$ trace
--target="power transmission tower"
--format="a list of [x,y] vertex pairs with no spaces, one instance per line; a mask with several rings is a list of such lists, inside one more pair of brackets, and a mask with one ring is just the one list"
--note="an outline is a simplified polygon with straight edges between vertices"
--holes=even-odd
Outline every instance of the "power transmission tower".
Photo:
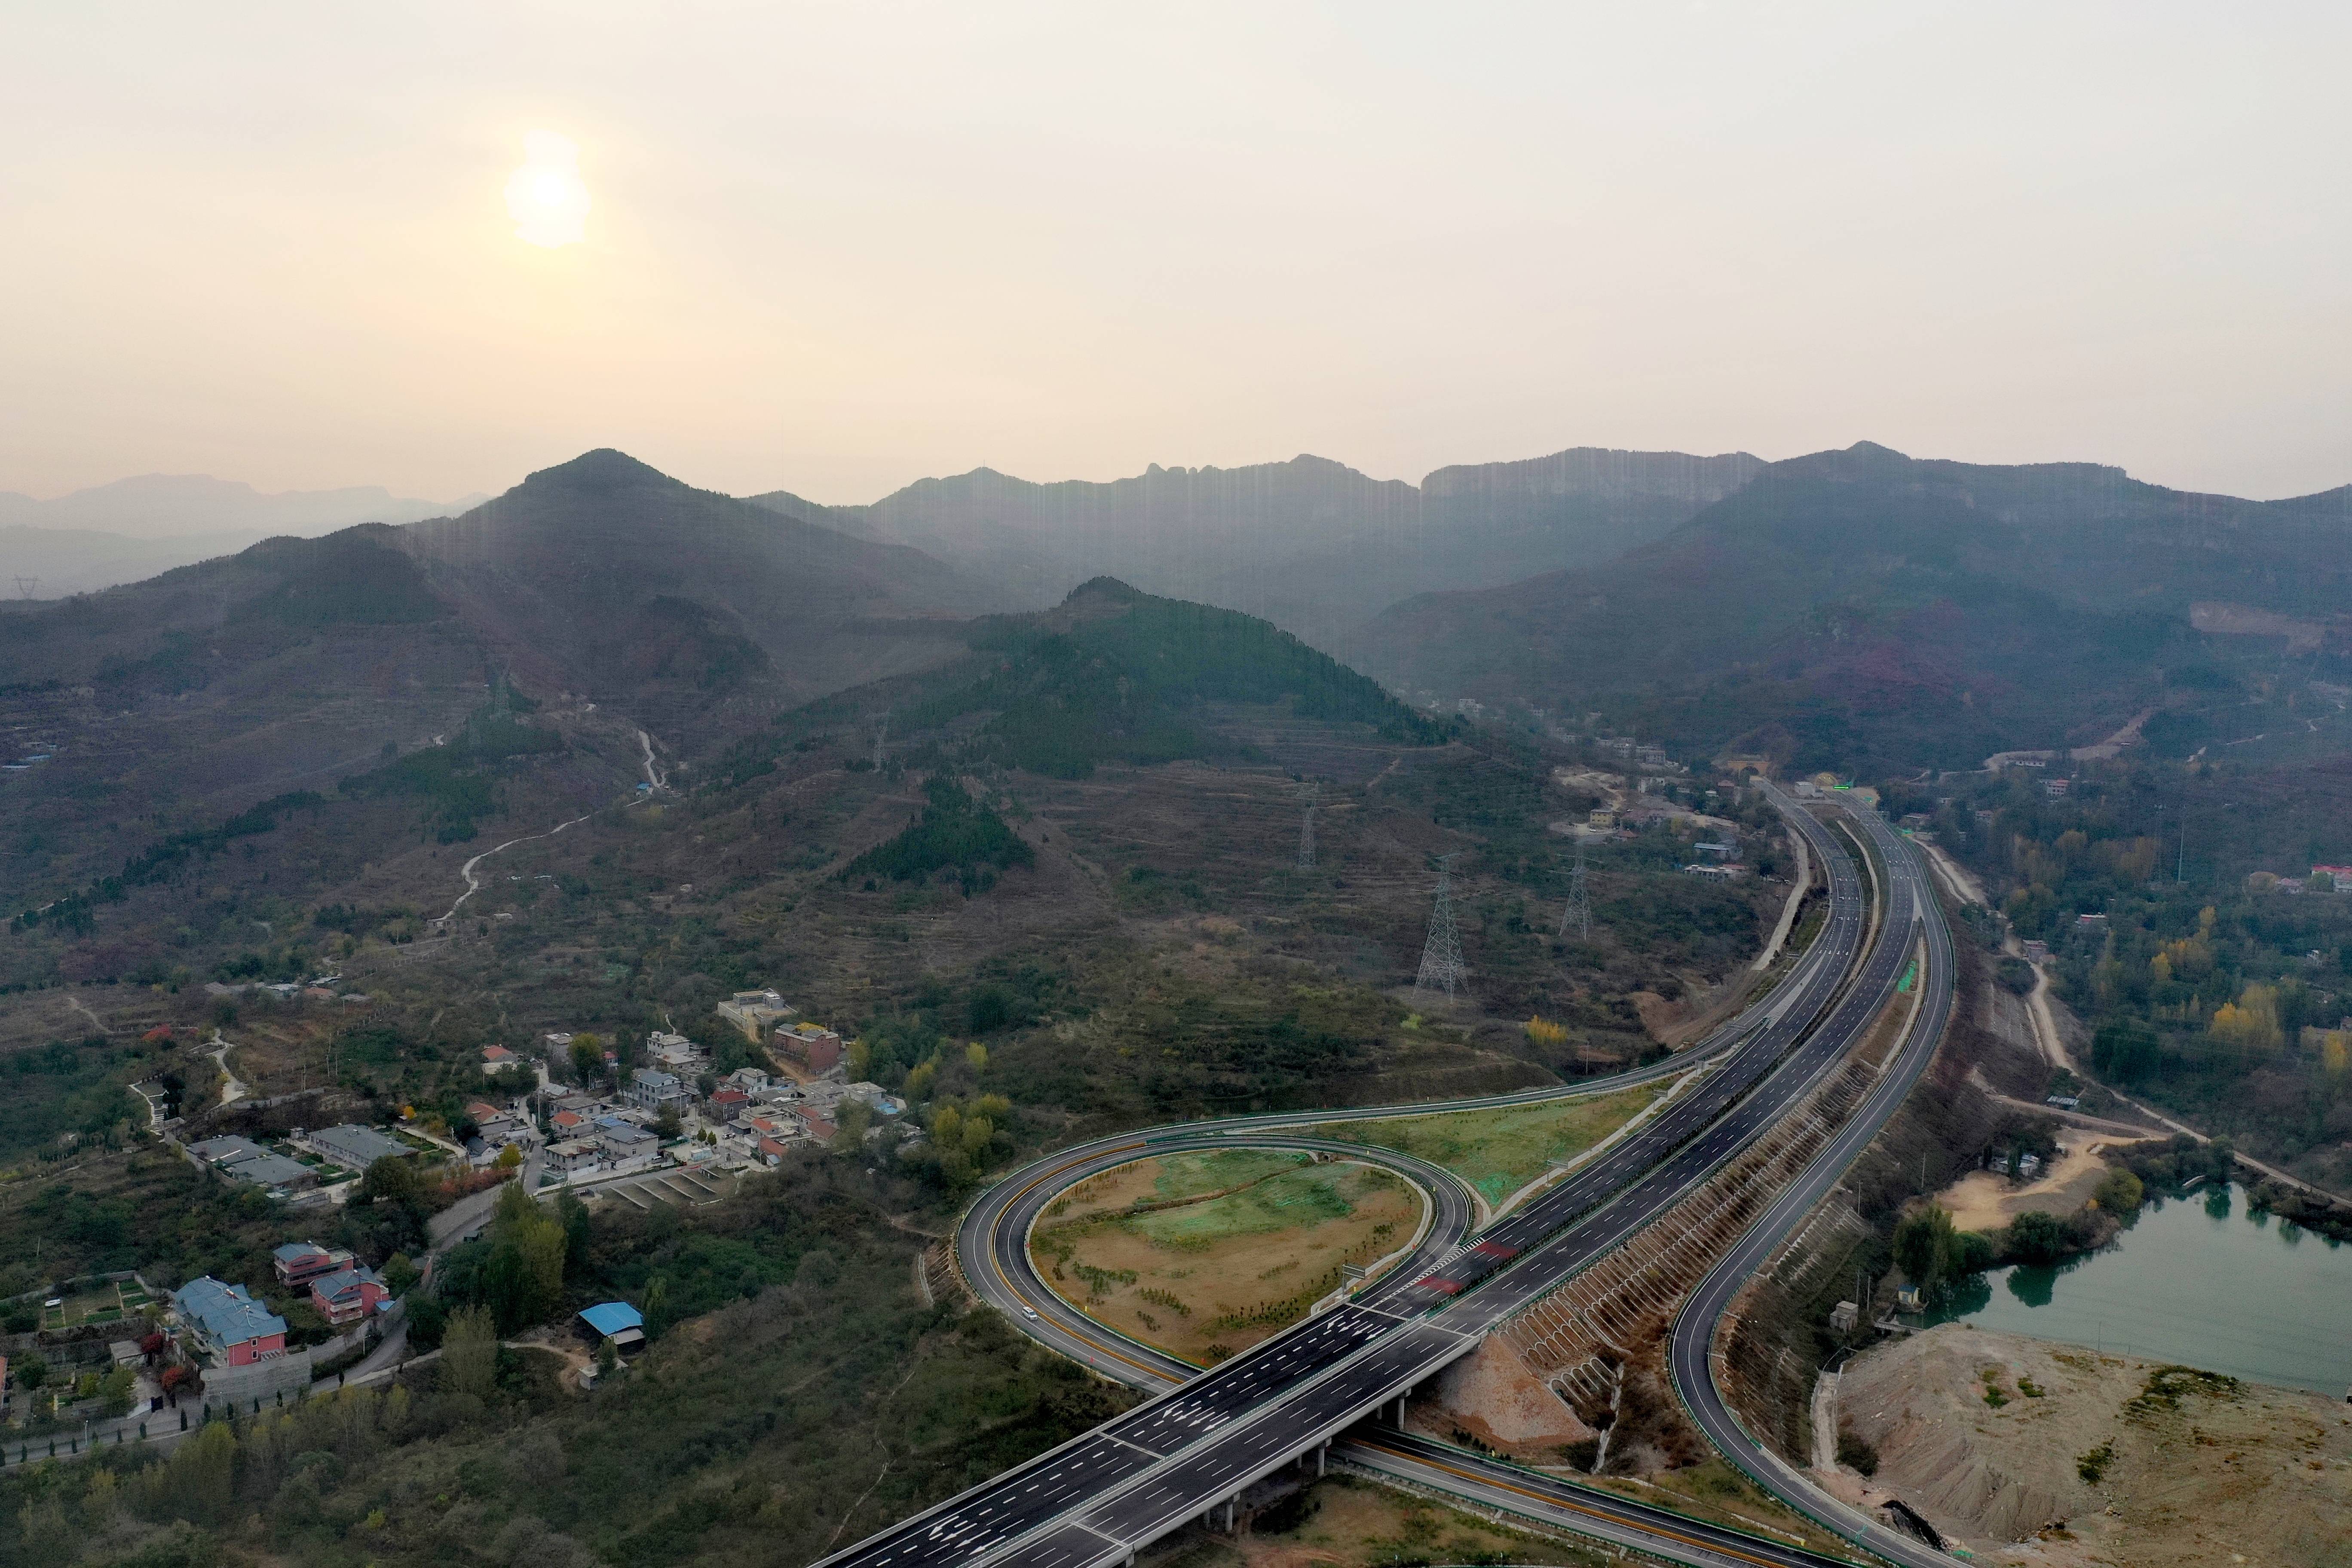
[[1314,869],[1316,864],[1316,844],[1314,827],[1314,816],[1319,795],[1319,784],[1310,784],[1305,787],[1305,806],[1302,821],[1297,864],[1299,870]]
[[886,742],[889,713],[885,710],[878,719],[875,741],[873,764],[877,771],[883,766]]
[[37,576],[19,575],[14,577],[14,583],[20,598],[29,600],[37,598],[40,585],[40,581]]
[[1450,1001],[1466,976],[1453,905],[1450,880],[1452,854],[1439,858],[1440,879],[1435,890],[1435,900],[1415,985],[1415,991],[1442,990]]
[[1565,940],[1572,925],[1576,929],[1580,940],[1589,940],[1591,921],[1587,868],[1580,842],[1577,849],[1567,901],[1559,929],[1559,937]]

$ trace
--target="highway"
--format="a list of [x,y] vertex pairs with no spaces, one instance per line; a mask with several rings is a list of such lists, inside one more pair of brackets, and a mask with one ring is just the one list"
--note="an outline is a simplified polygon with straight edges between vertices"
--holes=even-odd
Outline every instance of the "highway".
[[[1806,1095],[1874,1023],[1917,943],[1921,913],[1909,862],[1891,863],[1878,925],[1895,939],[1873,941],[1855,862],[1823,827],[1775,793],[1775,801],[1822,856],[1831,884],[1831,915],[1814,946],[1776,989],[1707,1043],[1717,1063],[1641,1126],[1465,1247],[1453,1223],[1432,1224],[1409,1262],[1358,1295],[1047,1454],[824,1560],[829,1568],[921,1568],[1003,1563],[1025,1568],[1095,1568],[1129,1560],[1136,1549],[1230,1500],[1253,1481],[1309,1454],[1473,1347],[1487,1330],[1648,1225]],[[1026,1236],[1040,1211],[1076,1179],[1162,1149],[1315,1141],[1267,1130],[1376,1113],[1355,1110],[1308,1116],[1279,1115],[1145,1131],[1064,1152],[1000,1184],[973,1206],[958,1237],[968,1279],[989,1300],[1012,1310],[1026,1331],[1112,1375],[1149,1387],[1189,1370],[1069,1312],[1038,1285],[1027,1266]],[[1479,1102],[1385,1110],[1391,1115],[1592,1091],[1615,1083],[1578,1085]],[[1691,1052],[1664,1068],[1688,1070]],[[1613,1082],[1661,1076],[1656,1068]]]
[[1955,962],[1949,931],[1937,908],[1927,868],[1917,850],[1874,814],[1857,814],[1896,881],[1907,883],[1928,914],[1924,923],[1927,949],[1919,1011],[1910,1038],[1925,1047],[1908,1049],[1881,1078],[1857,1112],[1701,1283],[1678,1317],[1670,1344],[1669,1361],[1675,1389],[1686,1410],[1720,1451],[1760,1485],[1820,1522],[1883,1558],[1917,1568],[1951,1562],[1945,1554],[1875,1521],[1830,1496],[1797,1468],[1753,1440],[1723,1400],[1715,1378],[1711,1352],[1717,1324],[1737,1293],[1844,1173],[1916,1082],[1941,1036],[1952,1006]]

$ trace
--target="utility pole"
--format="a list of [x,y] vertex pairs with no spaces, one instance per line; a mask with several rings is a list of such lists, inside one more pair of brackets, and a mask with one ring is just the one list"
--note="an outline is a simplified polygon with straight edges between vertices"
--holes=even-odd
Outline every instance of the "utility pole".
[[1297,865],[1299,870],[1312,870],[1317,864],[1314,817],[1319,794],[1319,784],[1309,783],[1304,789],[1305,805],[1302,819]]
[[1454,854],[1439,857],[1440,876],[1422,960],[1415,982],[1416,992],[1441,990],[1450,1001],[1467,974],[1462,955],[1450,885],[1450,868]]
[[1558,934],[1564,940],[1573,925],[1580,941],[1589,940],[1591,921],[1588,876],[1581,841],[1577,846],[1567,903]]

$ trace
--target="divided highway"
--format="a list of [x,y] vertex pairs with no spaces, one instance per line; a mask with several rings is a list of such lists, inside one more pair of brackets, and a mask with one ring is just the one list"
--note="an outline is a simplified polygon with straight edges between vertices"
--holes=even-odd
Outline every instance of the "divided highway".
[[1882,1076],[1854,1116],[1700,1284],[1676,1321],[1668,1354],[1675,1386],[1686,1409],[1720,1452],[1768,1490],[1875,1554],[1916,1568],[1950,1562],[1944,1553],[1878,1523],[1827,1494],[1806,1475],[1751,1438],[1724,1401],[1715,1377],[1711,1353],[1717,1325],[1733,1298],[1842,1176],[1916,1084],[1948,1022],[1953,998],[1954,956],[1950,933],[1937,908],[1928,871],[1916,847],[1874,814],[1858,814],[1893,879],[1923,911],[1927,948],[1918,1011],[1906,1050]]
[[[1147,1387],[1188,1375],[1190,1381],[1051,1452],[825,1560],[827,1568],[1102,1568],[1235,1497],[1253,1481],[1309,1453],[1468,1351],[1489,1328],[1619,1245],[1656,1217],[1804,1098],[1874,1021],[1917,943],[1923,914],[1910,874],[1889,875],[1874,942],[1854,860],[1820,824],[1773,792],[1775,802],[1822,858],[1831,881],[1831,916],[1812,948],[1777,988],[1694,1053],[1613,1080],[1451,1104],[1265,1116],[1146,1131],[1064,1152],[1001,1183],[973,1206],[958,1236],[960,1257],[971,1285],[1042,1340],[1112,1375]],[[1460,1184],[1418,1173],[1437,1203],[1433,1220],[1405,1263],[1354,1298],[1202,1374],[1100,1328],[1062,1306],[1030,1272],[1025,1237],[1040,1212],[1076,1180],[1152,1152],[1271,1143],[1318,1148],[1301,1125],[1580,1094],[1689,1069],[1694,1054],[1720,1058],[1679,1095],[1527,1205],[1464,1246]],[[1751,1553],[1763,1543],[1743,1537],[1744,1563],[1813,1561]],[[1350,1146],[1351,1158],[1382,1154]]]

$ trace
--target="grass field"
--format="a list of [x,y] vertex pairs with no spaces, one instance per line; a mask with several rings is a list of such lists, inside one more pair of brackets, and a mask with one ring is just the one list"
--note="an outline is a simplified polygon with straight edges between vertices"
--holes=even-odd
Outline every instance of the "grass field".
[[1437,1113],[1425,1116],[1319,1125],[1312,1129],[1317,1137],[1397,1150],[1454,1172],[1493,1205],[1542,1174],[1549,1162],[1572,1158],[1601,1142],[1652,1104],[1666,1089],[1664,1085],[1644,1085],[1605,1096],[1544,1101],[1526,1105]]
[[1422,1200],[1403,1180],[1378,1168],[1344,1162],[1318,1163],[1305,1152],[1234,1151],[1141,1160],[1088,1179],[1052,1206],[1032,1238],[1033,1261],[1051,1287],[1075,1308],[1109,1327],[1197,1364],[1213,1364],[1294,1322],[1340,1282],[1343,1264],[1367,1264],[1403,1247],[1419,1227]]

